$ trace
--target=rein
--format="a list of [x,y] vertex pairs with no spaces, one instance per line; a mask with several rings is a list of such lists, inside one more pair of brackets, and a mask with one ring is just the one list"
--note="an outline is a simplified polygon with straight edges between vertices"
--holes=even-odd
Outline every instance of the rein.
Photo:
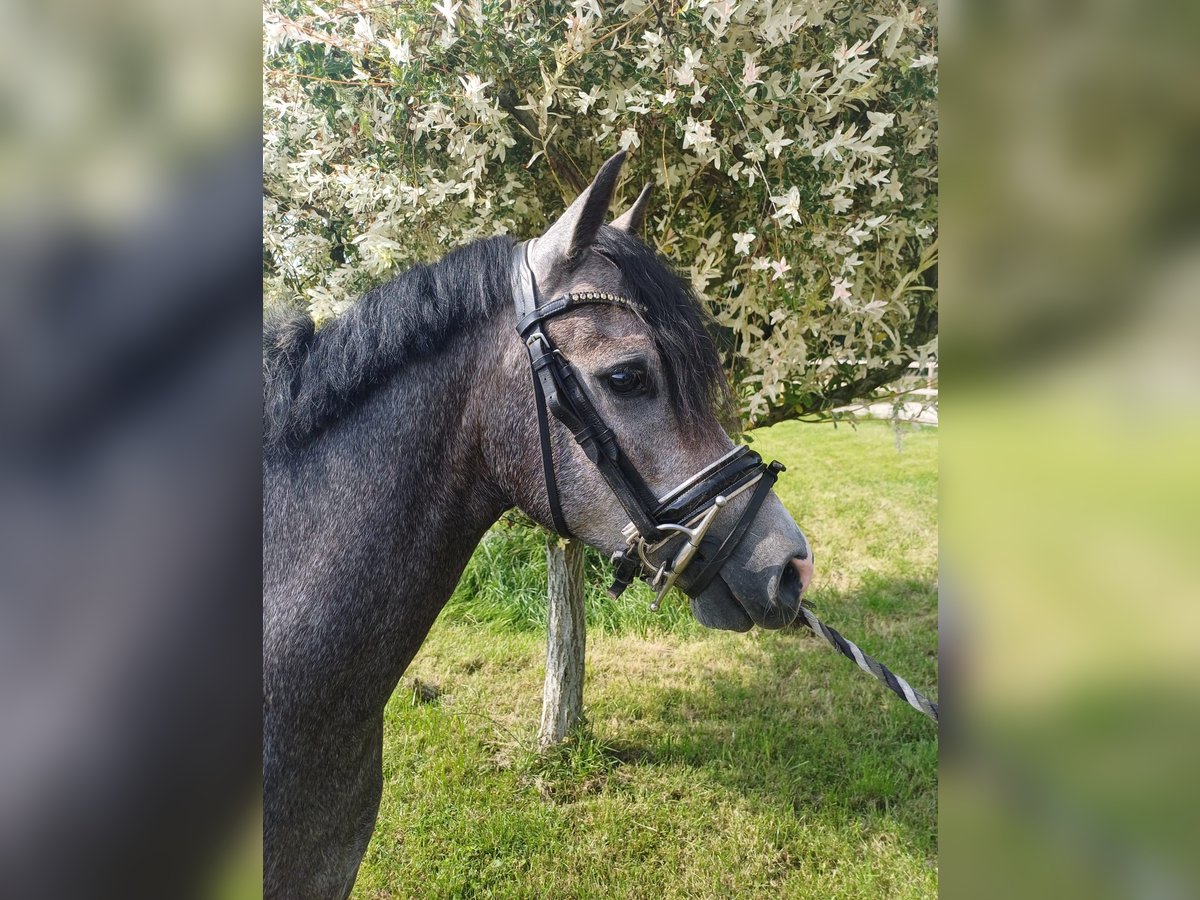
[[806,626],[836,650],[853,661],[858,667],[878,680],[908,704],[932,720],[935,724],[939,723],[939,706],[912,687],[907,681],[867,654],[837,631],[821,622],[807,605],[807,601],[803,601],[795,624]]

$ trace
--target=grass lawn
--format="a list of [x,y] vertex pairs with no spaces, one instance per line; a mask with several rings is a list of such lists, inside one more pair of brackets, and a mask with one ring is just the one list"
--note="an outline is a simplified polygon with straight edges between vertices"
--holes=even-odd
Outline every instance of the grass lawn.
[[[589,560],[587,728],[574,742],[544,757],[534,752],[544,670],[544,543],[538,532],[503,522],[489,535],[386,711],[384,790],[379,822],[359,875],[355,898],[427,896],[568,897],[929,897],[937,895],[937,740],[933,725],[810,634],[753,632],[741,635],[705,630],[692,620],[684,599],[674,594],[652,615],[644,586],[615,603],[604,597],[607,574],[601,560]],[[787,423],[752,434],[755,449],[788,465],[776,490],[816,548],[817,579],[810,594],[819,616],[936,699],[937,433],[866,421],[857,427]],[[414,705],[409,684],[411,676],[439,686],[439,701]]]

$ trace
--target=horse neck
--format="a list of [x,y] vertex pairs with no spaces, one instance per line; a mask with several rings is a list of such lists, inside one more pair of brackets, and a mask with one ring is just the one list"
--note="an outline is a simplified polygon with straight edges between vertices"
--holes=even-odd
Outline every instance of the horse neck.
[[[264,577],[280,622],[293,622],[298,615],[319,635],[321,665],[308,667],[334,705],[338,695],[349,695],[371,707],[384,702],[451,594],[476,544],[509,503],[489,474],[486,431],[494,426],[501,387],[497,377],[504,355],[499,316],[458,334],[437,354],[413,360],[313,443],[293,464],[267,474],[268,510],[286,509],[264,525]],[[295,639],[296,629],[281,630],[268,637],[288,643]]]

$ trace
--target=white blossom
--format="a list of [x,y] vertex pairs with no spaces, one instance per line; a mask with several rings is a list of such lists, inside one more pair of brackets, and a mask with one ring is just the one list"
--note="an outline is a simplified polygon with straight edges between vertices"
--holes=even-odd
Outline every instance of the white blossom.
[[773,131],[772,129],[764,127],[762,133],[765,143],[765,149],[775,158],[779,158],[780,153],[785,147],[794,143],[793,139],[784,137],[785,129],[781,128]]
[[735,244],[735,252],[739,255],[749,255],[751,246],[757,237],[753,230],[745,232],[734,233],[733,237]]
[[704,67],[700,62],[702,51],[698,50],[694,51],[689,48],[684,48],[684,63],[673,71],[676,83],[682,86],[691,86],[695,81],[695,69]]
[[839,67],[844,66],[852,60],[862,55],[868,47],[870,43],[863,41],[858,41],[849,46],[843,42],[836,52],[834,52],[833,57]]
[[754,54],[743,52],[743,60],[742,83],[744,87],[750,87],[753,85],[762,83],[762,76],[764,69],[758,66],[756,57]]
[[354,33],[355,37],[365,44],[370,44],[374,42],[375,38],[374,30],[368,18],[364,16],[359,16],[356,20],[354,28]]
[[491,86],[491,81],[484,82],[476,75],[472,74],[459,79],[462,84],[466,98],[470,103],[481,103],[484,99],[483,92],[486,87]]
[[684,132],[683,148],[698,148],[715,143],[711,130],[711,120],[698,121],[689,116]]
[[379,42],[388,50],[391,61],[399,66],[408,65],[412,60],[411,46],[409,41],[402,39],[400,32],[397,31],[392,39],[384,39]]
[[806,20],[806,16],[795,12],[790,3],[781,5],[770,4],[767,8],[767,15],[759,26],[757,30],[763,42],[769,47],[775,46],[789,39],[795,31],[803,25]]
[[801,195],[798,187],[792,186],[785,195],[773,196],[769,199],[776,205],[776,211],[773,215],[774,219],[784,221],[790,218],[796,224],[801,223],[800,209]]
[[714,36],[719,36],[725,33],[732,17],[737,9],[737,3],[733,0],[707,0],[702,18],[702,24],[710,30]]
[[881,136],[886,129],[892,127],[895,117],[894,113],[884,113],[873,111],[868,111],[867,115],[870,125],[867,131],[863,136],[863,141],[869,141],[876,137]]
[[586,19],[600,19],[602,16],[602,11],[599,4],[599,0],[572,0],[572,9]]
[[459,10],[462,6],[461,0],[440,0],[433,5],[433,10],[441,15],[446,21],[448,28],[452,29],[455,27],[457,15]]
[[583,114],[587,114],[591,108],[595,105],[602,95],[601,89],[597,86],[594,86],[586,92],[580,91],[575,104],[577,109]]

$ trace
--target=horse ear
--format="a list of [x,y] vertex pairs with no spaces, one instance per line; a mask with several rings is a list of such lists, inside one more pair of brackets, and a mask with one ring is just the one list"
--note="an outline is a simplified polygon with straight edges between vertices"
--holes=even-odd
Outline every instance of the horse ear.
[[622,150],[612,156],[603,164],[592,183],[582,192],[555,223],[535,243],[532,253],[548,266],[554,265],[554,256],[565,257],[568,262],[574,261],[590,246],[604,221],[626,153]]
[[622,230],[635,235],[640,235],[644,226],[645,218],[652,189],[652,184],[647,183],[631,207],[611,223],[612,227]]

